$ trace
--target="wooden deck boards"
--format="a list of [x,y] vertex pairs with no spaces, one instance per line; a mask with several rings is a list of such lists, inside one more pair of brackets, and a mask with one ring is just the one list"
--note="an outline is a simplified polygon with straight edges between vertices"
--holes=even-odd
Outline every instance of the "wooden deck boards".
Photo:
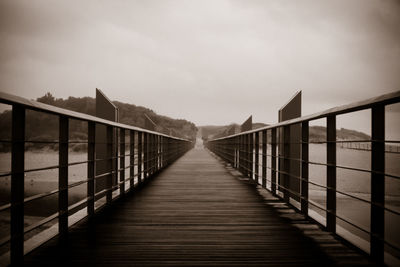
[[[68,243],[61,246],[56,238],[48,242],[25,257],[25,265],[58,265],[139,266],[245,266],[327,265],[340,263],[363,264],[370,264],[364,257],[347,248],[317,227],[294,214],[286,206],[285,216],[272,206],[282,202],[270,196],[264,189],[261,194],[255,186],[234,176],[207,151],[197,148],[190,151],[133,195],[96,216],[95,223],[83,222],[71,229]],[[312,234],[304,235],[304,231]]]

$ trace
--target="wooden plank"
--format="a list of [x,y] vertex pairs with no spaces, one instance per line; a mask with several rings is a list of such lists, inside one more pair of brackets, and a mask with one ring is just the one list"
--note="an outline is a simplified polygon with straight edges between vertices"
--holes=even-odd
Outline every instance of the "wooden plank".
[[[85,223],[78,224],[70,233],[70,244],[61,247],[55,239],[49,242],[25,257],[26,266],[61,264],[67,265],[138,266],[233,266],[331,265],[335,263],[331,256],[324,252],[317,242],[303,234],[303,230],[293,225],[295,221],[307,225],[305,219],[289,221],[286,211],[281,213],[273,205],[282,201],[269,195],[264,199],[254,184],[238,179],[204,149],[198,148],[188,152],[176,162],[130,196],[118,202],[116,206],[99,214],[95,224]],[[362,258],[355,252],[356,257],[349,256],[348,250],[337,250],[360,263]],[[332,238],[328,240],[334,245],[340,243]],[[321,236],[321,231],[314,236]],[[61,258],[68,259],[61,262]]]

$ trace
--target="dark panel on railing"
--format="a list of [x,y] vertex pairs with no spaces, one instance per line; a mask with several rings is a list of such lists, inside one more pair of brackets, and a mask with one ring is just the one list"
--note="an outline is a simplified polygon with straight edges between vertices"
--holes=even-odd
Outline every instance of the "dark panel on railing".
[[[96,89],[96,116],[100,118],[115,122],[117,122],[118,114],[118,109],[99,89]],[[115,146],[108,146],[107,135],[107,127],[102,125],[97,125],[96,130],[96,159],[107,159],[110,153],[107,149],[111,149],[111,154],[115,154]],[[104,161],[98,161],[96,168],[96,176],[111,172],[112,168],[116,161],[116,158],[111,165]],[[108,176],[103,176],[96,179],[96,192],[99,192],[104,189],[108,188],[107,179]],[[114,140],[116,140],[116,130],[113,130],[111,138],[111,143],[114,143]]]
[[[301,124],[295,124],[283,128],[283,131],[279,132],[281,133],[280,140],[287,140],[285,136],[287,128],[290,132],[290,140],[284,143],[289,146],[286,151],[283,146],[280,146],[280,154],[284,157],[290,159],[280,163],[282,168],[288,173],[284,179],[284,187],[288,188],[287,196],[300,201],[299,194],[300,196],[300,180],[297,178],[300,177],[300,173],[301,165],[299,160],[301,156],[300,153],[301,128]],[[283,106],[279,111],[279,122],[287,121],[288,120],[301,117],[301,91],[299,91],[290,99],[288,103]],[[288,164],[290,166],[285,166],[284,164]]]
[[243,132],[247,131],[252,130],[252,115],[241,125],[240,130],[241,128],[241,132]]

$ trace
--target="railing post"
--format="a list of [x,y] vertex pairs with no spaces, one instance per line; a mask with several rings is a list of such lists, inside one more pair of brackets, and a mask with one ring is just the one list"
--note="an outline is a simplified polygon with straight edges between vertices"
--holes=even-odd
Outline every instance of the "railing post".
[[155,174],[158,170],[157,161],[158,163],[158,155],[157,146],[158,148],[157,143],[157,137],[158,137],[157,135],[153,135],[153,159],[154,157],[153,162],[153,173]]
[[113,180],[114,174],[113,176],[114,166],[114,161],[113,157],[114,155],[113,150],[114,152],[113,146],[114,148],[113,141],[113,127],[111,126],[107,126],[106,129],[106,140],[107,150],[106,163],[108,175],[106,177],[106,202],[108,205],[111,204],[112,200],[112,192]]
[[262,187],[265,188],[266,188],[267,174],[267,130],[263,130],[262,133]]
[[276,137],[277,133],[276,128],[273,128],[271,131],[271,191],[274,196],[276,193],[276,160],[277,156],[276,145]]
[[308,172],[309,164],[309,130],[309,123],[310,122],[306,121],[302,123],[302,170],[301,179],[302,177],[301,184],[301,210],[303,214],[308,215],[308,188],[309,170]]
[[147,167],[148,171],[148,176],[146,177],[150,177],[152,176],[153,166],[153,155],[152,157],[153,151],[153,144],[152,140],[153,136],[152,134],[148,134],[147,136],[148,148],[148,157],[147,159],[148,163]]
[[327,230],[331,232],[336,232],[336,116],[327,116],[327,206],[327,211],[326,218]]
[[290,145],[291,147],[290,141],[291,137],[289,136],[291,135],[290,130],[290,126],[284,126],[283,135],[284,146],[284,150],[283,155],[284,155],[283,164],[283,175],[280,176],[283,177],[283,192],[284,196],[283,197],[286,202],[289,202],[290,193],[289,190],[289,184],[291,172],[290,171],[290,159],[287,157],[290,157]]
[[144,166],[143,175],[143,179],[146,180],[148,176],[147,173],[148,175],[148,133],[143,133],[144,137]]
[[165,142],[166,138],[163,136],[161,136],[161,168],[164,168],[165,166]]
[[160,136],[157,135],[156,138],[156,171],[158,172],[160,169],[160,162],[161,164],[160,156],[161,158],[160,149]]
[[130,187],[129,191],[133,190],[134,186],[134,178],[135,174],[134,173],[135,155],[135,133],[133,130],[129,130],[130,136],[130,176],[130,183],[129,181]]
[[256,132],[255,135],[255,147],[254,145],[255,151],[255,165],[254,163],[255,173],[254,178],[257,184],[259,183],[259,132]]
[[247,176],[247,169],[246,171],[247,165],[247,154],[246,135],[242,135],[242,174],[245,176]]
[[239,135],[241,136],[238,136],[238,156],[239,154],[238,161],[238,168],[239,172],[243,173],[243,167],[242,169],[243,161],[243,135]]
[[384,209],[385,201],[385,174],[384,176],[385,166],[385,106],[380,105],[372,108],[371,139],[372,144],[371,157],[371,222],[370,245],[370,252],[371,256],[376,262],[384,262],[384,245],[385,213]]
[[67,238],[68,230],[68,151],[69,129],[69,121],[68,117],[64,116],[60,116],[59,119],[59,177],[58,181],[59,187],[59,212],[59,230],[60,238],[63,242]]
[[245,176],[247,176],[247,144],[247,139],[246,135],[243,135],[242,138],[242,154],[243,158],[242,163],[242,174]]
[[120,158],[120,175],[119,179],[121,183],[120,186],[120,195],[123,196],[125,195],[125,129],[121,128],[120,129],[120,154],[119,152]]
[[153,175],[155,172],[155,136],[156,135],[152,134],[149,136],[151,137],[151,141],[150,146],[151,144],[151,174]]
[[137,146],[138,154],[138,158],[137,162],[138,166],[138,184],[140,184],[142,179],[142,158],[143,160],[142,149],[143,146],[142,141],[142,132],[137,132],[138,140]]
[[10,235],[11,239],[10,244],[11,264],[16,266],[23,263],[24,247],[24,161],[25,119],[25,110],[24,106],[14,105],[12,107],[12,138],[11,183],[11,223],[10,221],[11,229]]
[[87,194],[88,200],[87,205],[87,209],[89,217],[92,217],[94,213],[95,193],[95,181],[94,183],[95,175],[95,168],[96,164],[95,159],[95,129],[96,125],[95,122],[88,122],[88,166],[88,173]]
[[250,149],[249,147],[250,152],[249,157],[250,155],[250,176],[252,180],[254,179],[253,177],[255,172],[254,169],[254,133],[250,133],[252,134],[249,134],[250,142],[249,141]]
[[245,158],[246,156],[246,165],[245,163],[246,168],[245,173],[246,173],[246,177],[250,177],[250,139],[249,141],[250,137],[249,134],[246,134],[245,137],[245,141],[246,153]]
[[238,164],[238,137],[236,137],[238,136],[234,137],[234,168],[236,168],[237,170]]

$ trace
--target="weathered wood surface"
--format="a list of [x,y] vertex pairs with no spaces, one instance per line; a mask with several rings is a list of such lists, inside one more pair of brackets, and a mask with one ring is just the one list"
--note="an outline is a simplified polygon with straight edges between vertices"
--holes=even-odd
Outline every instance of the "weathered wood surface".
[[260,189],[249,182],[231,174],[227,168],[205,150],[197,148],[192,150],[131,196],[95,217],[95,223],[84,222],[71,229],[68,243],[61,246],[55,238],[25,257],[25,264],[38,266],[49,265],[90,266],[94,265],[103,266],[274,266],[297,265],[368,264],[367,259],[348,248],[314,225],[310,224],[301,216],[295,213],[279,200],[270,196],[264,189]]

